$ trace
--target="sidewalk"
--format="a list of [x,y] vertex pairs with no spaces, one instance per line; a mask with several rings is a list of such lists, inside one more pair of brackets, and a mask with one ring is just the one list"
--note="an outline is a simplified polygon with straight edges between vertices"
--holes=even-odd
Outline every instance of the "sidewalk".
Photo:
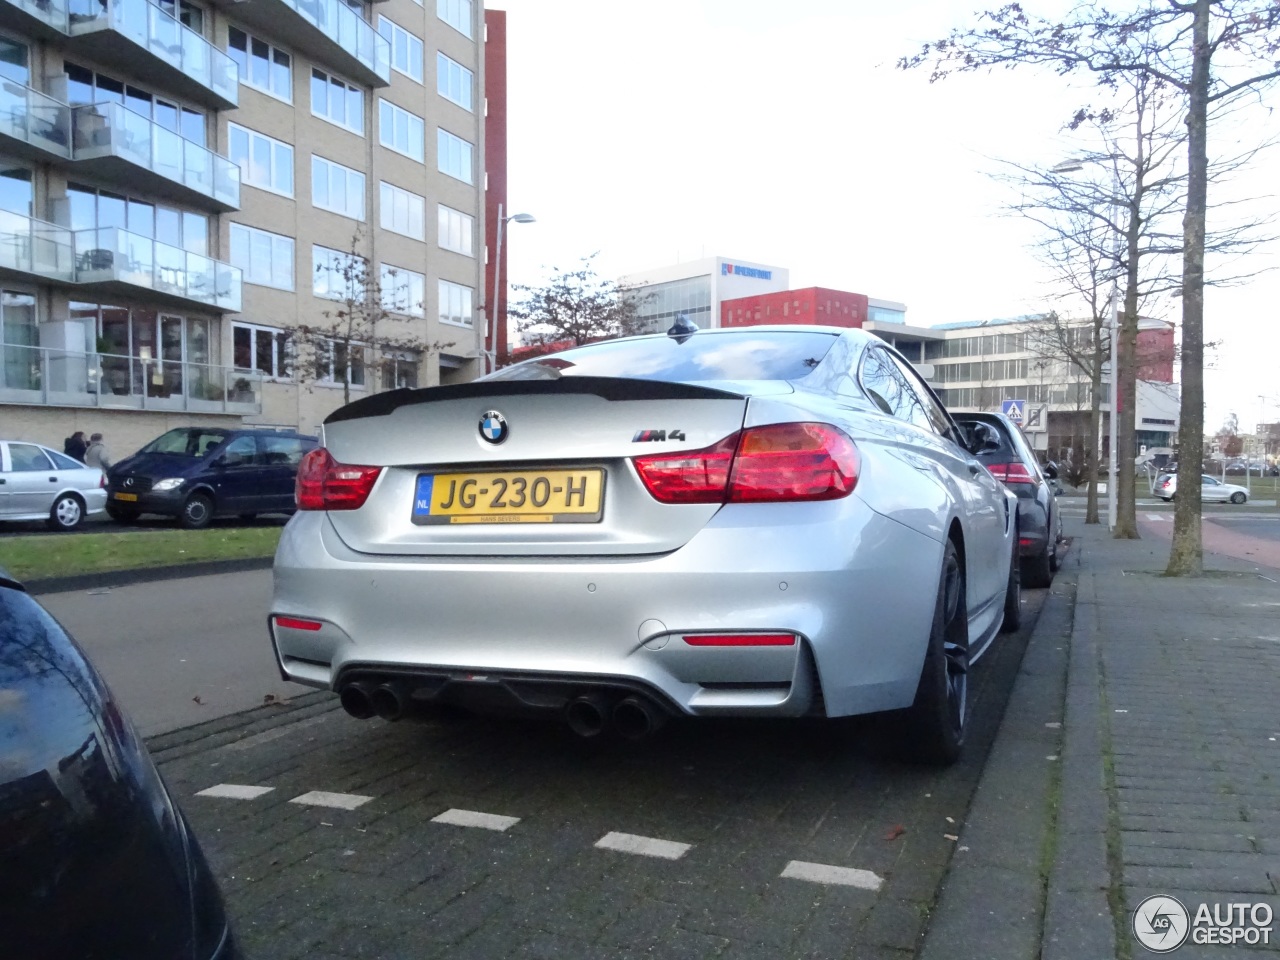
[[1163,578],[1169,541],[1149,536],[1143,541],[1113,541],[1102,528],[1067,520],[1073,547],[1030,645],[919,956],[926,960],[1017,957],[1070,960],[1149,956],[1132,931],[1134,909],[1149,895],[1175,896],[1194,918],[1200,905],[1266,904],[1274,911],[1269,944],[1203,945],[1189,937],[1175,956],[1257,958],[1280,955],[1280,677],[1280,571],[1206,553],[1207,577],[1192,580]]

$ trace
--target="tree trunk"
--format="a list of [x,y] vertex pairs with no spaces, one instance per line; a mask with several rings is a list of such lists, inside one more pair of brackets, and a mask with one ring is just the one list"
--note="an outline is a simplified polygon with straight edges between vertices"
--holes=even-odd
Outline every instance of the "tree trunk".
[[1093,363],[1090,372],[1090,407],[1087,444],[1088,486],[1085,524],[1096,524],[1100,522],[1098,508],[1098,492],[1097,488],[1099,460],[1098,452],[1101,424],[1102,361],[1103,353],[1101,332],[1103,319],[1095,314],[1093,337]]
[[1212,50],[1209,45],[1210,0],[1194,0],[1192,77],[1188,97],[1188,165],[1187,204],[1184,219],[1184,266],[1182,290],[1182,338],[1178,484],[1171,551],[1166,573],[1172,576],[1199,575],[1203,569],[1200,486],[1203,436],[1203,349],[1205,221],[1207,205],[1207,111]]
[[1137,347],[1138,324],[1139,212],[1142,194],[1140,163],[1134,193],[1126,220],[1126,281],[1117,355],[1119,416],[1117,434],[1117,449],[1112,455],[1117,457],[1117,518],[1113,537],[1120,539],[1140,539],[1136,519],[1135,460],[1136,453],[1136,405],[1138,356]]

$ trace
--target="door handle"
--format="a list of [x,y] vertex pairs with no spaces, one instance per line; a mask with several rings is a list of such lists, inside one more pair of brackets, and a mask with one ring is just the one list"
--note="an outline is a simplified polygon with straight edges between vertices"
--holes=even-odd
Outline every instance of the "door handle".
[[50,483],[56,483],[58,482],[58,478],[56,476],[52,476],[48,478]]

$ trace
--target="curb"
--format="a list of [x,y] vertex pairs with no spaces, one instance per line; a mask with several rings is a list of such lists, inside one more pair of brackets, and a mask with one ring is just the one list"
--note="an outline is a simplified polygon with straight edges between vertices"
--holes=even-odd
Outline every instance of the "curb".
[[[920,960],[998,960],[1041,956],[1047,931],[1073,919],[1052,907],[1059,859],[1070,854],[1061,844],[1062,797],[1071,786],[1065,778],[1081,775],[1064,764],[1064,718],[1069,706],[1069,664],[1079,566],[1079,551],[1073,548],[1055,579],[1030,638],[994,742],[979,781],[919,953]],[[1103,893],[1104,920],[1109,931],[1112,923]],[[1076,951],[1072,958],[1092,956]]]
[[143,583],[164,581],[220,574],[271,569],[274,556],[252,558],[206,561],[160,567],[145,567],[126,570],[39,579],[22,582],[26,591],[33,596],[54,593],[127,586]]

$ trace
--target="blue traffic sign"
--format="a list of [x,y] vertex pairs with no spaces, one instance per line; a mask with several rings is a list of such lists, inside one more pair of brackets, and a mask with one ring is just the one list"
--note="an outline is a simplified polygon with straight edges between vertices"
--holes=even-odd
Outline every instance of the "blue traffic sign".
[[1020,426],[1025,422],[1026,403],[1026,399],[1007,399],[1002,401],[1002,413],[1014,423]]

